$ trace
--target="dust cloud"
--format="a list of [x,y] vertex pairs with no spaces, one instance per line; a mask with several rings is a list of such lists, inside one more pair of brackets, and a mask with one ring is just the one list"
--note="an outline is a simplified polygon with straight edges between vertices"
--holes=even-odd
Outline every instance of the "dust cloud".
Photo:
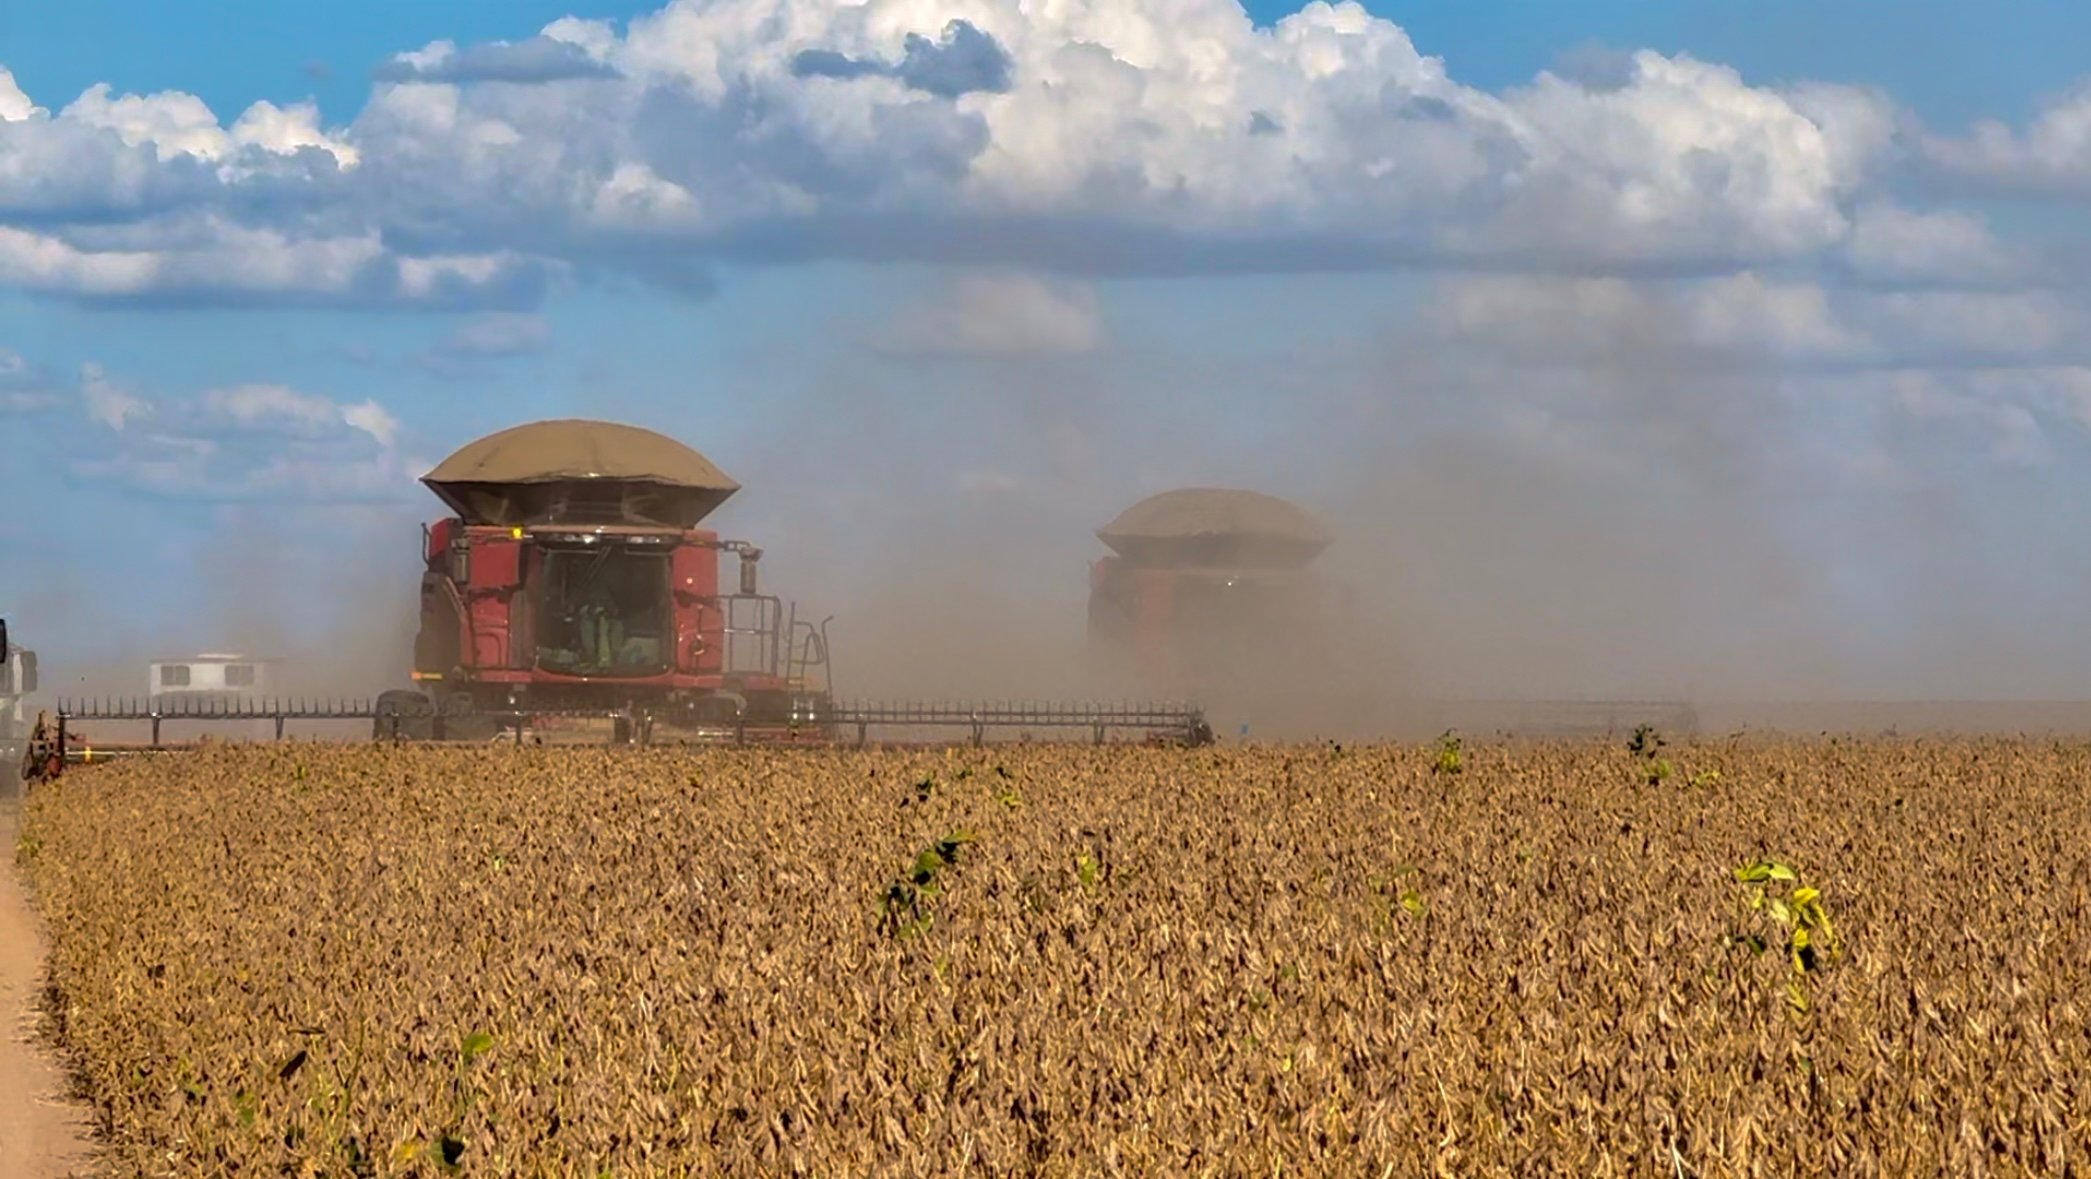
[[[136,559],[143,570],[124,569],[93,588],[50,573],[75,591],[35,585],[6,607],[18,638],[39,651],[42,683],[32,705],[53,710],[62,699],[140,704],[151,692],[150,663],[217,651],[272,661],[267,696],[357,700],[406,683],[417,606],[419,530],[412,507],[220,506],[189,508],[211,514],[208,539],[168,555],[159,549]],[[273,724],[169,723],[162,732],[166,740],[186,740],[207,733],[232,738],[272,736]],[[100,743],[144,741],[151,730],[143,723],[84,722],[76,727]],[[369,722],[293,723],[287,734],[332,737],[368,734]]]
[[[2082,560],[1998,561],[2001,508],[1976,496],[1937,440],[1901,438],[1877,406],[1855,405],[1836,377],[1744,343],[1710,342],[1670,285],[1637,283],[1627,304],[1593,316],[1586,303],[1614,289],[1562,279],[1493,321],[1470,315],[1473,289],[1499,280],[1446,279],[1414,310],[1390,309],[1379,335],[1301,366],[1295,357],[1235,364],[1121,348],[1083,357],[977,359],[901,367],[851,357],[776,415],[794,421],[788,445],[727,460],[749,486],[720,519],[761,533],[776,584],[833,614],[838,687],[845,696],[1178,696],[1186,685],[1114,679],[1083,650],[1088,562],[1107,553],[1093,531],[1141,497],[1182,485],[1249,487],[1295,500],[1324,520],[1338,539],[1316,565],[1332,627],[1310,659],[1243,661],[1238,675],[1194,688],[1224,735],[1404,737],[1534,715],[1509,701],[1611,701],[1695,707],[1704,727],[2088,728],[2091,712],[2037,702],[2086,697]],[[1884,453],[1902,469],[1900,483],[1866,464]]]
[[[2091,613],[2075,590],[2091,577],[2091,531],[2063,509],[2015,525],[2057,538],[2036,562],[1996,534],[2005,506],[2041,502],[2030,484],[1981,493],[1926,440],[1899,436],[1837,393],[1837,381],[1743,346],[1708,347],[1662,283],[1638,284],[1628,305],[1593,315],[1593,287],[1564,280],[1490,318],[1487,280],[1438,280],[1413,307],[1391,304],[1372,332],[1307,357],[1235,339],[1211,355],[1169,343],[1114,342],[1077,355],[900,357],[837,341],[810,378],[767,394],[760,423],[722,445],[707,434],[708,408],[648,420],[708,454],[744,486],[707,524],[764,547],[763,589],[795,601],[801,620],[831,622],[833,688],[843,699],[1199,699],[1223,737],[1417,737],[1495,723],[1488,701],[1600,700],[1690,704],[1706,727],[2091,728],[2091,710],[2026,702],[2089,697]],[[139,692],[147,651],[229,649],[283,657],[283,692],[364,697],[403,684],[415,622],[420,522],[442,511],[428,495],[377,510],[225,511],[215,544],[193,554],[197,608],[163,633],[106,632],[96,647],[134,655],[68,668],[65,690]],[[1144,681],[1114,669],[1087,644],[1088,563],[1108,553],[1094,531],[1138,499],[1179,486],[1241,486],[1297,501],[1335,533],[1299,613],[1323,612],[1322,633],[1266,627],[1227,677],[1203,683]],[[1881,453],[1906,479],[1876,479]]]

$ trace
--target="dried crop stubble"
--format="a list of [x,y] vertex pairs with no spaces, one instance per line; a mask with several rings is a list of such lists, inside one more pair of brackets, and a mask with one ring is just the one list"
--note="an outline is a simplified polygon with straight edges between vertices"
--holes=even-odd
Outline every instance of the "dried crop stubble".
[[[1759,1175],[2084,1174],[2091,812],[2082,792],[2091,749],[1996,742],[1703,744],[1665,753],[1718,785],[1649,784],[1646,763],[1617,748],[1558,744],[1470,747],[1463,774],[1435,776],[1427,749],[1205,751],[1002,749],[935,754],[257,748],[79,772],[31,799],[23,853],[52,926],[64,1029],[125,1167],[138,1174],[262,1173],[316,1164],[330,1173],[439,1173],[411,1144],[453,1141],[466,1174],[982,1174]],[[1807,1017],[1785,1010],[1785,960],[1739,950],[1737,866],[1764,854],[1787,860],[1825,891],[1847,954],[1813,981]],[[961,828],[975,836],[939,874],[926,932],[881,934],[880,896],[926,846]],[[480,1034],[492,1050],[461,1066],[460,1043]]]

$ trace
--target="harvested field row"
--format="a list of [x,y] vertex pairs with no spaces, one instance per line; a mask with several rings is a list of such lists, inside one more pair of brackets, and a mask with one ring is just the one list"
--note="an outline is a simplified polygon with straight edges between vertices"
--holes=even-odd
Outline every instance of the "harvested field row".
[[[1470,746],[1453,773],[1436,749],[1001,749],[908,753],[254,747],[83,770],[31,795],[20,853],[50,923],[62,1028],[124,1174],[421,1174],[584,1175],[698,1174],[1871,1176],[2085,1174],[2091,1127],[2091,746],[2000,741],[1705,743],[1640,757],[1615,744]],[[1793,866],[1755,910],[1735,870],[1763,859]],[[1808,930],[1815,969],[1795,972],[1787,940]]]

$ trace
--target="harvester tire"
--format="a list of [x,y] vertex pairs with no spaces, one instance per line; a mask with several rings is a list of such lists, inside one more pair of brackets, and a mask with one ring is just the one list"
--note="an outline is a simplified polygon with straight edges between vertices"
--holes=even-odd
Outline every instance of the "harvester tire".
[[434,735],[433,701],[423,693],[411,690],[391,690],[380,694],[376,702],[378,715],[374,721],[373,738],[381,740],[396,737],[402,740],[432,740]]

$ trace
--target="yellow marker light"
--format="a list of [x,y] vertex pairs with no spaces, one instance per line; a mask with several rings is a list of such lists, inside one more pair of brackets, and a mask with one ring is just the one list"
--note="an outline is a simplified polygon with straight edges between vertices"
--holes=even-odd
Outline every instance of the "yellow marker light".
[[524,537],[524,529],[521,527],[512,527],[512,538],[520,540]]

